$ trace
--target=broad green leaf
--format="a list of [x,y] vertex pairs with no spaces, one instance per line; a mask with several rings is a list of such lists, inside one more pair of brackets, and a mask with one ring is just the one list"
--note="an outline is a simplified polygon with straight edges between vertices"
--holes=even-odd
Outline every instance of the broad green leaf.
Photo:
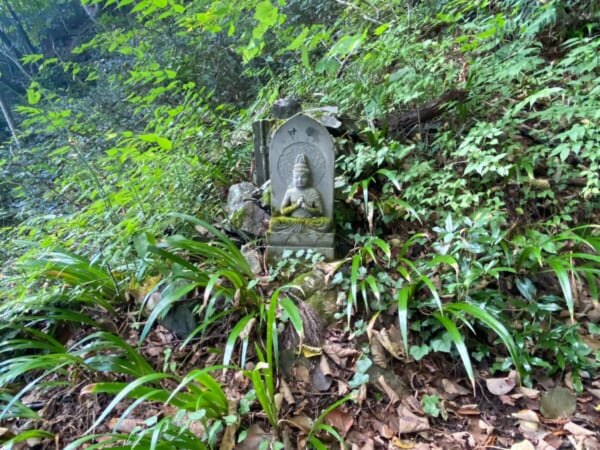
[[272,4],[270,0],[264,0],[256,5],[254,17],[256,19],[262,24],[269,26],[273,25],[277,22],[278,16],[278,8]]
[[27,98],[28,102],[30,105],[34,105],[38,103],[39,102],[41,98],[41,94],[40,85],[36,82],[32,82],[30,86],[27,89]]

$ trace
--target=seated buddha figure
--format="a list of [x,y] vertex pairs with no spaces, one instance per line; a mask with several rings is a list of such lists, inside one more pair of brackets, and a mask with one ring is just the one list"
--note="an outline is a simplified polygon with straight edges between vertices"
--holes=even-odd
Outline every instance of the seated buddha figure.
[[296,159],[292,175],[292,184],[286,191],[283,198],[280,209],[280,215],[272,218],[271,223],[271,229],[275,231],[298,232],[312,230],[322,232],[329,230],[329,219],[324,216],[324,212],[320,194],[315,187],[310,186],[310,177],[311,173],[304,154],[299,154]]

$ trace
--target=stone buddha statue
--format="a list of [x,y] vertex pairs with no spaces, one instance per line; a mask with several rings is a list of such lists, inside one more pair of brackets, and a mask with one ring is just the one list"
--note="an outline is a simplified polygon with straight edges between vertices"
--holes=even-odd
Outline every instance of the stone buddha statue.
[[330,224],[329,219],[324,214],[321,197],[317,189],[310,185],[310,177],[311,173],[305,154],[299,154],[296,159],[293,170],[292,177],[292,183],[286,191],[283,198],[280,208],[280,214],[272,218],[271,223],[271,230],[275,231],[294,232],[305,232],[311,230],[322,232],[328,231]]

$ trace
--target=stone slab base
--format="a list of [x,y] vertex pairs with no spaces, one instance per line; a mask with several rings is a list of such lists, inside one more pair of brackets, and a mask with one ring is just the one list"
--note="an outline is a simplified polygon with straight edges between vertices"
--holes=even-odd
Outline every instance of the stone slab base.
[[306,250],[310,250],[316,253],[318,253],[324,256],[326,260],[335,260],[335,251],[333,247],[310,247],[282,246],[268,245],[266,249],[266,258],[268,263],[274,264],[281,260],[285,250],[289,250],[293,252],[303,249]]
[[334,247],[335,234],[312,231],[304,233],[297,233],[279,232],[267,231],[266,236],[268,245],[293,248],[313,248]]

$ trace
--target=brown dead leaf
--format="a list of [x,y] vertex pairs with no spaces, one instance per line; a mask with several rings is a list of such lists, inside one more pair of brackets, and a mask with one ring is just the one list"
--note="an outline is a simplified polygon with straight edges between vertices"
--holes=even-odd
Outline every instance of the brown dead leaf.
[[377,378],[376,382],[379,387],[383,390],[390,400],[391,403],[394,404],[400,400],[399,396],[393,388],[389,386],[385,379],[386,378],[382,375]]
[[289,386],[283,378],[284,377],[281,377],[280,382],[280,386],[279,390],[288,404],[293,405],[291,404],[295,404],[295,400],[292,392]]
[[323,374],[327,376],[332,376],[334,375],[332,370],[328,362],[327,358],[323,355],[321,357],[319,366]]
[[286,419],[282,419],[282,421],[290,424],[296,428],[307,434],[309,433],[314,423],[312,419],[305,415],[301,415]]
[[528,410],[522,410],[516,413],[511,414],[511,418],[512,417],[518,420],[519,427],[522,432],[534,432],[538,430],[540,422],[538,415],[534,411],[526,409]]
[[304,383],[308,385],[310,381],[310,373],[308,369],[308,368],[301,364],[299,364],[294,367],[294,377],[296,381]]
[[[513,396],[505,395],[500,395],[499,398],[502,404],[506,405],[515,406],[515,399]],[[518,394],[519,396],[522,394]]]
[[587,429],[574,423],[569,421],[564,425],[563,429],[578,438],[594,436],[596,435],[596,432]]
[[445,378],[441,381],[444,393],[444,397],[449,400],[452,400],[458,396],[462,396],[469,395],[471,391],[465,388],[457,383]]
[[418,416],[411,412],[409,408],[401,404],[397,409],[398,418],[399,422],[399,433],[402,434],[418,432],[423,431],[430,429],[429,421],[426,417],[422,417]]
[[529,441],[525,440],[518,443],[513,444],[510,448],[510,450],[535,450],[535,446]]
[[388,424],[382,423],[378,431],[384,438],[389,440],[395,437],[395,432]]
[[345,263],[345,260],[339,260],[335,261],[328,262],[320,261],[314,266],[325,274],[325,281],[327,282],[331,276],[333,276],[336,271]]
[[600,389],[589,388],[585,389],[591,394],[598,399],[600,399]]
[[354,430],[349,432],[346,441],[352,446],[352,450],[356,449],[357,450],[374,450],[375,446],[373,439],[367,435],[363,433]]
[[451,437],[456,441],[461,444],[463,448],[473,448],[477,446],[477,441],[471,433],[465,432],[456,432],[451,434]]
[[457,411],[458,414],[463,415],[478,415],[481,413],[477,404],[464,404],[466,405],[461,405]]
[[348,366],[341,360],[344,358],[353,357],[359,354],[359,351],[354,348],[344,346],[338,343],[326,343],[322,348],[326,355],[330,357],[338,366],[344,367]]
[[402,358],[402,346],[401,335],[399,329],[392,325],[389,329],[381,329],[377,337],[380,342],[390,355],[396,359],[401,360]]
[[507,394],[513,390],[517,383],[517,375],[515,371],[511,371],[507,377],[501,378],[494,378],[486,379],[486,385],[488,390],[493,394],[499,396]]
[[109,420],[109,427],[114,430],[118,432],[125,433],[130,433],[137,427],[144,427],[144,420],[137,418],[113,418]]
[[352,415],[342,410],[338,407],[329,412],[324,418],[324,421],[338,431],[341,436],[345,437],[349,430],[352,426],[354,421]]
[[370,348],[373,362],[382,368],[387,368],[387,362],[386,353],[382,344],[379,338],[379,332],[374,329],[371,333],[370,344]]
[[539,397],[540,391],[535,389],[529,388],[522,386],[518,387],[518,392],[530,399],[535,399]]
[[366,384],[362,384],[358,389],[358,390],[355,395],[355,399],[357,402],[360,407],[364,401],[367,397],[367,386]]

